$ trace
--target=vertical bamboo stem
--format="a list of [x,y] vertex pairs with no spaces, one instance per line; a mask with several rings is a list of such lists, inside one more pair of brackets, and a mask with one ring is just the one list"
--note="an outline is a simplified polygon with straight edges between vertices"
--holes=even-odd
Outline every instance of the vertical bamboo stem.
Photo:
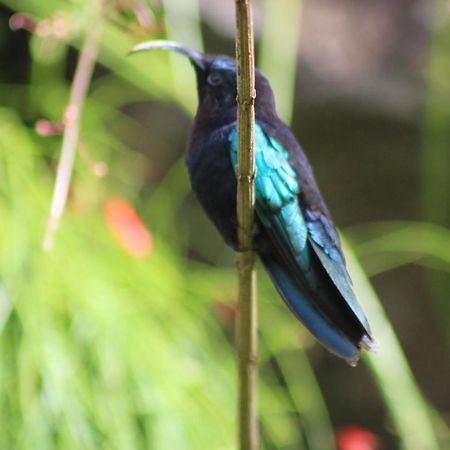
[[251,8],[251,0],[236,0],[236,21],[237,25],[236,46],[237,77],[238,141],[237,212],[238,222],[238,235],[239,245],[242,251],[238,254],[237,261],[239,276],[239,301],[236,331],[239,386],[238,413],[239,435],[239,450],[257,450],[259,446],[258,439],[257,412],[257,325],[255,256],[252,250],[252,234],[254,218],[254,208],[255,198],[254,189],[255,167],[254,138],[254,104],[256,95],[255,86],[253,31]]

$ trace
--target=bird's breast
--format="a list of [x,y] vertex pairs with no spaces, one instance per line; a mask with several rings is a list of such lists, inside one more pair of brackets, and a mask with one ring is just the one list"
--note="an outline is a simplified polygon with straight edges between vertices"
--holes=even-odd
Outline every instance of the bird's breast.
[[225,127],[209,133],[202,139],[191,139],[192,145],[189,149],[186,161],[190,177],[192,188],[202,207],[222,235],[227,244],[235,248],[237,243],[236,234],[236,180],[231,161],[228,137],[231,127]]

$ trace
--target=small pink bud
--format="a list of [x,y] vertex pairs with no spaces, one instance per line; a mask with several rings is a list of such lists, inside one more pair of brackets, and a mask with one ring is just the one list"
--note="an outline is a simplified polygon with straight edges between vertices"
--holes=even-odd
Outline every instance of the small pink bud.
[[39,135],[44,136],[52,136],[61,135],[64,131],[64,125],[61,123],[53,122],[43,119],[41,119],[36,122],[35,126],[35,130]]
[[14,31],[21,30],[19,29],[24,29],[30,32],[34,32],[35,30],[37,25],[35,21],[27,16],[21,13],[16,13],[10,17],[9,24],[10,28]]
[[93,173],[98,177],[104,177],[108,172],[108,166],[105,162],[101,161],[100,161],[93,163],[92,169]]
[[155,22],[156,22],[155,17],[151,9],[143,2],[139,1],[135,1],[133,6],[133,10],[139,24],[143,30],[151,31],[154,26]]

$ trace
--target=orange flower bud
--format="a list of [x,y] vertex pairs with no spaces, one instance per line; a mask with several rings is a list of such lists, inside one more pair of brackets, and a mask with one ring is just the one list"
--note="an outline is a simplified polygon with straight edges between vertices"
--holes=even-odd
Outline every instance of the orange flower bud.
[[149,232],[132,206],[125,199],[116,198],[107,201],[104,207],[104,217],[107,224],[115,239],[123,250],[132,257],[138,259],[147,257],[151,252],[153,244],[152,238]]

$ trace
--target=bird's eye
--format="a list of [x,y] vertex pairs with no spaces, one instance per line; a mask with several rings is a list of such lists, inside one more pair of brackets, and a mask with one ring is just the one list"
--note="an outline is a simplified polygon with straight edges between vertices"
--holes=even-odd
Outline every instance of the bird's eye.
[[210,75],[209,73],[207,80],[209,85],[210,84],[212,86],[217,86],[221,84],[223,80],[222,79],[221,75],[217,73],[211,73]]

